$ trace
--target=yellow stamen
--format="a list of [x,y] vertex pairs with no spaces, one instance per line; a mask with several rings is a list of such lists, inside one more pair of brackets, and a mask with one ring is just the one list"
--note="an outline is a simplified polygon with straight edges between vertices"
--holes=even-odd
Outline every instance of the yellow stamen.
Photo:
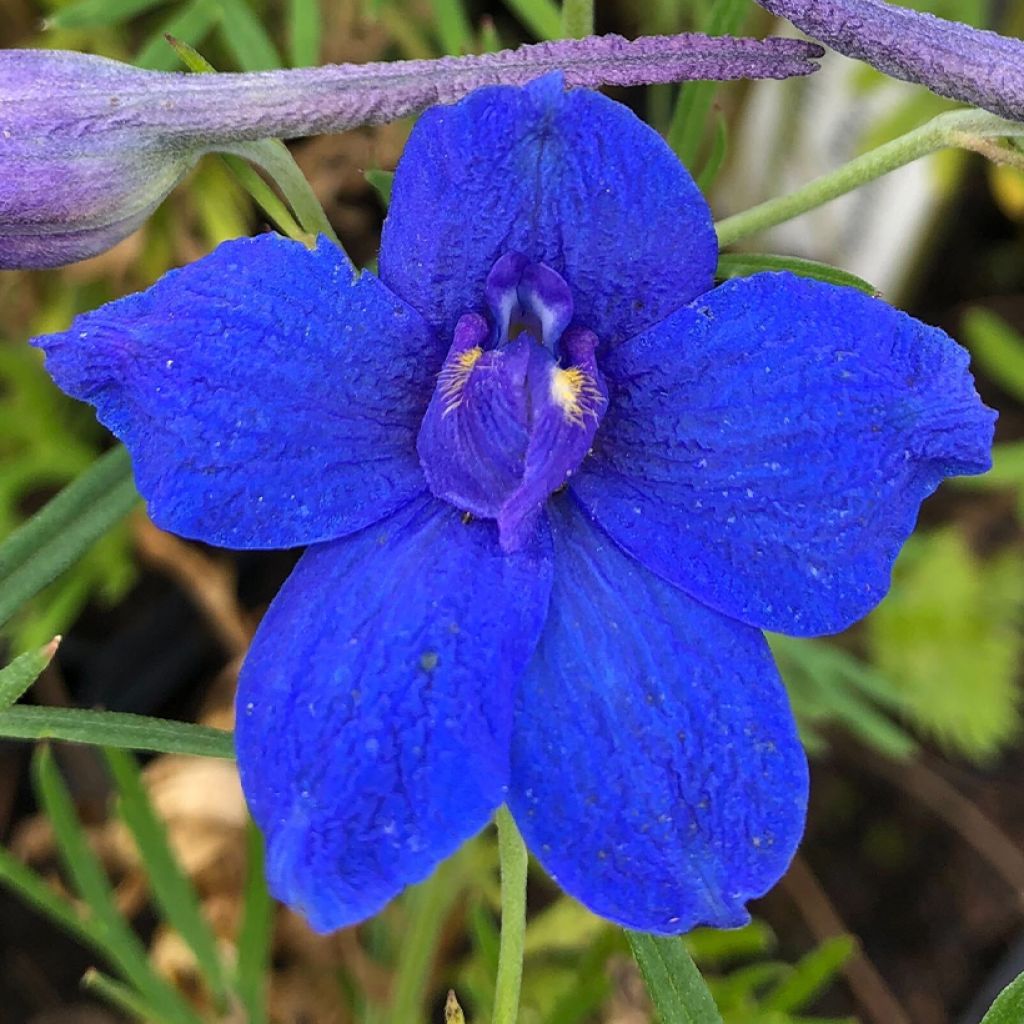
[[578,367],[561,368],[553,367],[550,390],[552,400],[561,408],[566,419],[570,424],[581,427],[587,417],[597,419],[605,398],[593,377]]
[[483,354],[483,349],[477,346],[458,354],[454,360],[446,364],[438,376],[439,391],[445,403],[443,415],[447,415],[460,406],[463,399],[463,391],[474,367]]

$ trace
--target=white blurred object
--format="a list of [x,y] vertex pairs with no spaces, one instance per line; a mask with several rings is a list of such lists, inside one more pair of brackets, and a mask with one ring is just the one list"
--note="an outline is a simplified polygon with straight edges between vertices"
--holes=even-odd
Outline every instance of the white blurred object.
[[[822,70],[805,79],[753,82],[732,133],[729,163],[714,191],[716,213],[722,217],[792,191],[863,153],[865,134],[908,102],[922,95],[919,87],[887,79],[865,85],[865,65],[830,52],[822,61]],[[741,243],[742,248],[800,256],[832,264],[867,279],[891,299],[901,292],[943,199],[943,186],[932,156],[912,163],[819,208]]]

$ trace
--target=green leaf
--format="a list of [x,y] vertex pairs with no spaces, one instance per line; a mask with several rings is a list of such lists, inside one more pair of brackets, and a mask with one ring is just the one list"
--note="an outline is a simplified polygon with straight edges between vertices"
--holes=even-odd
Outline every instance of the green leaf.
[[385,208],[389,208],[394,177],[394,172],[376,169],[364,170],[364,176],[373,189],[377,192]]
[[687,951],[681,938],[669,938],[626,930],[626,937],[646,983],[650,996],[663,1024],[722,1024],[722,1018],[700,972]]
[[288,38],[290,63],[294,67],[316,66],[319,62],[322,28],[320,0],[289,0],[288,11]]
[[562,29],[560,8],[551,0],[505,0],[505,6],[514,13],[525,26],[531,30],[538,39],[549,40],[560,38]]
[[472,45],[472,29],[461,0],[430,0],[436,25],[437,36],[445,53],[459,55],[469,52]]
[[0,545],[0,625],[6,623],[18,609],[85,554],[93,544],[129,512],[138,499],[131,475],[127,453],[122,449],[116,449],[103,457]]
[[199,45],[222,17],[221,6],[214,0],[192,0],[177,9],[173,15],[148,37],[136,57],[135,63],[142,68],[167,71],[176,70],[176,53],[167,43],[166,36],[171,36],[194,47]]
[[14,705],[35,681],[50,662],[57,651],[61,638],[56,636],[51,642],[38,650],[24,653],[0,671],[0,712]]
[[856,942],[852,937],[843,935],[830,938],[804,957],[788,972],[786,977],[763,999],[763,1008],[784,1012],[795,1012],[810,1004],[825,987],[833,981],[842,967],[856,951]]
[[716,276],[723,280],[754,275],[761,272],[786,271],[832,284],[854,288],[873,296],[881,294],[874,286],[853,274],[827,264],[801,258],[774,254],[756,253],[725,253],[720,255]]
[[[685,82],[680,88],[667,138],[669,144],[683,163],[696,175],[696,163],[706,128],[709,113],[719,83],[708,81]],[[716,0],[706,18],[702,19],[699,29],[709,35],[736,35],[749,12],[748,0]]]
[[149,963],[146,950],[118,910],[110,884],[79,823],[70,796],[47,747],[38,750],[33,763],[34,782],[38,799],[53,828],[57,848],[65,868],[79,895],[89,908],[96,929],[110,957],[126,979],[155,1010],[156,1020],[173,1024],[202,1024],[200,1019],[178,992],[156,974]]
[[238,953],[236,987],[242,1006],[246,1009],[246,1024],[265,1024],[267,1019],[266,996],[270,958],[273,916],[273,906],[267,887],[264,866],[264,849],[262,836],[256,826],[250,821],[246,833],[247,869],[243,903],[242,920],[237,941]]
[[562,0],[562,35],[566,38],[583,38],[594,34],[594,0]]
[[282,60],[267,31],[246,0],[215,0],[219,4],[223,15],[220,25],[220,34],[225,44],[243,71],[257,71],[281,69]]
[[145,1024],[152,1019],[153,1009],[129,987],[109,977],[94,969],[89,969],[83,977],[81,983],[84,989],[96,995],[129,1016]]
[[201,910],[195,890],[184,874],[169,844],[164,826],[155,814],[131,755],[119,750],[107,748],[104,753],[119,796],[119,814],[131,832],[144,864],[154,900],[164,918],[183,938],[195,956],[199,971],[221,1009],[227,1006],[228,989],[224,968],[217,950],[216,938]]
[[117,712],[17,705],[0,712],[0,736],[15,739],[47,739],[154,752],[234,759],[233,735],[223,730],[192,724]]
[[998,996],[990,1009],[980,1024],[1020,1024],[1024,1019],[1024,974],[1021,974]]
[[994,378],[1000,387],[1019,401],[1024,401],[1024,337],[1001,317],[987,309],[973,308],[966,313],[963,319],[963,333],[967,343],[979,365]]
[[716,180],[725,160],[728,150],[728,123],[723,113],[718,113],[711,150],[705,162],[696,179],[699,189],[703,192],[708,192]]
[[77,29],[102,27],[116,25],[168,1],[169,0],[81,0],[57,11],[45,20],[44,27],[48,29]]
[[1021,622],[1024,614],[1024,578],[1020,571],[1020,551],[1011,550],[984,562],[976,557],[959,531],[950,529],[912,537],[896,562],[890,595],[865,622],[868,644],[879,670],[893,682],[913,723],[950,749],[980,761],[995,755],[1017,733],[1020,723],[1017,677],[1022,651]]

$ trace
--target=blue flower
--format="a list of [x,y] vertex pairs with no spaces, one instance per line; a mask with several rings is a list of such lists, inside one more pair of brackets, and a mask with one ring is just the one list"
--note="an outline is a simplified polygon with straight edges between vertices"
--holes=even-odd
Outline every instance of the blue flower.
[[491,87],[421,117],[398,168],[376,276],[355,271],[341,251],[323,241],[315,251],[274,236],[233,242],[142,292],[79,318],[67,333],[41,339],[52,375],[67,392],[87,400],[133,454],[139,487],[157,524],[185,536],[240,549],[310,546],[266,615],[241,673],[236,744],[247,800],[267,839],[271,889],[324,931],[366,918],[477,832],[506,800],[533,851],[558,883],[601,916],[662,934],[746,921],[745,901],[766,892],[785,870],[801,834],[807,794],[807,765],[762,628],[809,636],[841,630],[878,603],[922,501],[945,476],[986,470],[994,419],[975,394],[964,351],[945,335],[861,293],[783,274],[764,274],[712,288],[718,250],[710,213],[695,184],[659,137],[621,105],[548,76],[524,88]]

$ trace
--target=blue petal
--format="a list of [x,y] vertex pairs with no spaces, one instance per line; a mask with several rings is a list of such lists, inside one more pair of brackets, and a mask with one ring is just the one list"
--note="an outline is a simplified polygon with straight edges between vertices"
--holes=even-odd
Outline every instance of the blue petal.
[[47,352],[47,368],[64,391],[95,405],[99,419],[124,441],[133,457],[138,485],[157,524],[178,534],[229,547],[250,548],[287,547],[336,538],[377,521],[426,488],[414,448],[420,420],[429,400],[438,366],[429,359],[432,337],[421,317],[370,275],[356,275],[340,248],[322,240],[316,251],[274,235],[226,243],[197,263],[166,275],[153,287],[78,318],[67,332],[35,340]]
[[968,368],[968,354],[943,333],[858,292],[784,274],[766,274],[728,283],[617,350],[601,363],[613,395],[593,452],[571,486],[614,540],[652,570],[723,613],[759,627],[802,636],[836,632],[866,614],[887,592],[893,560],[914,526],[921,501],[947,476],[982,473],[989,468],[994,416],[978,399]]
[[497,259],[510,250],[555,269],[570,285],[578,324],[594,331],[606,345],[638,332],[710,288],[717,257],[717,243],[709,210],[695,183],[659,135],[623,106],[591,91],[564,90],[560,74],[542,78],[524,88],[494,87],[480,89],[456,105],[436,107],[424,114],[414,128],[397,170],[379,258],[383,281],[440,329],[442,358],[460,314],[483,310],[485,279]]
[[731,928],[749,920],[743,902],[766,892],[785,871],[802,833],[807,794],[807,767],[783,688],[761,633],[704,607],[627,557],[565,497],[549,504],[557,565],[547,625],[519,692],[513,740],[510,806],[530,847],[560,885],[598,914],[635,929],[673,935],[703,924]]
[[460,512],[430,497],[349,538],[312,548],[305,554],[263,620],[240,676],[236,740],[243,785],[251,810],[268,841],[268,876],[273,894],[304,913],[317,930],[328,931],[370,917],[405,886],[426,877],[435,865],[481,828],[503,799],[507,782],[513,691],[533,650],[546,614],[552,567],[549,533],[539,530],[533,547],[511,556],[500,553],[494,523],[463,523]]

